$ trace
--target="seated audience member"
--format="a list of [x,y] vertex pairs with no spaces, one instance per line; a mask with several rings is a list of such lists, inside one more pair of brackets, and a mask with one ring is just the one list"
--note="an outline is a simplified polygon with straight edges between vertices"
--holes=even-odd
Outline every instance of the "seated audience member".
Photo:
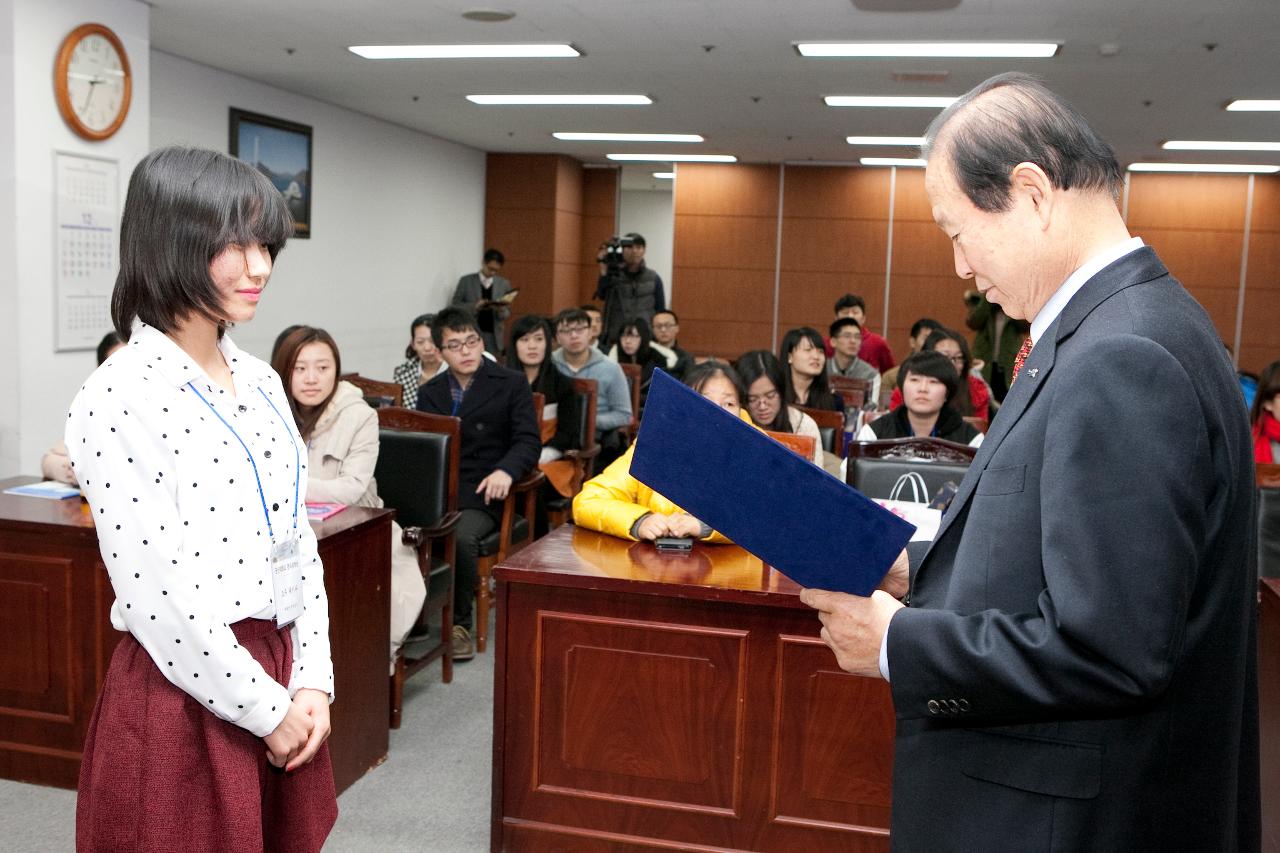
[[853,379],[866,380],[872,383],[867,395],[867,401],[878,401],[880,388],[880,373],[868,363],[859,358],[857,354],[861,346],[862,332],[858,321],[850,317],[837,319],[831,324],[829,332],[834,354],[827,359],[826,366],[829,375],[837,375]]
[[787,366],[785,396],[787,404],[843,412],[845,407],[840,397],[831,391],[828,384],[822,338],[817,331],[808,326],[787,331],[782,341],[780,359]]
[[530,473],[540,456],[541,443],[527,378],[483,357],[483,339],[473,316],[465,309],[452,306],[436,314],[431,327],[433,339],[449,369],[426,383],[418,393],[417,410],[461,418],[461,459],[458,490],[460,518],[456,530],[457,541],[452,649],[455,660],[470,660],[475,654],[472,638],[472,602],[477,582],[477,562],[481,540],[500,525],[503,502],[514,483]]
[[572,381],[552,364],[550,350],[552,336],[550,321],[539,315],[526,315],[519,318],[512,326],[510,343],[508,349],[508,367],[524,374],[531,391],[543,394],[546,405],[556,405],[556,432],[549,442],[543,445],[539,462],[544,463],[560,458],[564,451],[575,447],[579,438],[575,435],[577,405]]
[[[867,328],[865,302],[861,296],[846,293],[837,300],[834,306],[834,319],[850,317],[858,321],[863,334],[863,341],[857,357],[870,364],[881,374],[894,366],[895,360],[887,341]],[[825,354],[830,357],[835,350],[828,340],[825,347]]]
[[[944,328],[943,324],[931,318],[920,318],[911,325],[909,336],[909,350],[908,355],[921,351],[925,341],[933,331]],[[882,381],[881,386],[882,390],[896,389],[898,370],[896,366],[882,373]]]
[[914,354],[903,361],[899,374],[899,386],[904,402],[885,415],[862,427],[857,436],[859,441],[912,437],[935,437],[976,447],[982,443],[983,434],[964,421],[952,403],[960,385],[959,377],[948,358],[940,353],[928,351]]
[[618,457],[625,448],[626,440],[621,430],[630,424],[633,417],[630,394],[625,376],[618,364],[610,360],[589,343],[592,322],[584,310],[571,308],[561,311],[554,319],[558,349],[552,353],[552,360],[556,368],[571,378],[591,379],[597,381],[597,438],[602,449],[596,464],[602,467]]
[[1258,380],[1257,389],[1251,408],[1251,419],[1253,427],[1255,462],[1271,464],[1280,463],[1280,361],[1269,364],[1262,372]]
[[608,357],[620,364],[635,364],[641,368],[640,387],[640,397],[642,407],[655,368],[667,366],[665,357],[654,350],[652,346],[651,335],[647,322],[642,318],[632,318],[625,321],[620,329],[617,343],[609,349]]
[[655,313],[652,326],[653,338],[652,347],[667,359],[666,371],[680,380],[684,375],[695,363],[693,356],[678,345],[679,319],[673,310],[667,309]]
[[[69,485],[78,486],[78,481],[71,465],[64,439],[58,439],[54,446],[43,455],[41,462],[42,475],[45,479],[58,481]],[[101,365],[114,352],[125,345],[116,331],[110,331],[104,335],[96,349],[97,365]]]
[[434,314],[424,314],[415,318],[411,325],[411,339],[405,351],[406,361],[395,368],[393,374],[393,380],[402,386],[403,408],[415,409],[419,389],[423,384],[448,369],[432,339],[430,327]]
[[784,404],[785,382],[783,369],[776,356],[766,350],[755,350],[743,354],[734,365],[746,389],[746,410],[755,425],[765,430],[809,436],[816,442],[812,461],[822,467],[824,460],[820,431],[811,417],[795,408]]
[[[288,391],[290,408],[301,436],[308,449],[308,477],[305,501],[338,503],[351,506],[382,507],[374,478],[379,451],[379,428],[377,414],[365,401],[361,390],[353,384],[338,379],[341,369],[339,348],[328,333],[322,329],[298,326],[282,340],[272,364]],[[393,670],[396,653],[417,619],[427,593],[414,548],[403,544],[401,526],[392,522],[392,536],[390,652]]]
[[[638,481],[629,473],[634,449],[633,443],[625,453],[598,475],[585,483],[573,502],[574,521],[578,526],[626,539],[651,541],[660,537],[692,538],[712,542],[728,542],[724,537],[653,490]],[[740,404],[745,395],[741,380],[730,366],[722,362],[709,361],[691,368],[685,382],[697,392],[741,418]]]
[[[958,386],[952,405],[963,416],[977,417],[985,422],[989,420],[990,389],[982,378],[973,371],[968,345],[963,335],[944,328],[938,328],[927,337],[923,346],[923,351],[935,351],[945,356],[964,380]],[[900,385],[890,400],[890,409],[897,408],[903,399]]]
[[588,316],[590,329],[588,345],[598,349],[602,349],[602,344],[601,337],[603,333],[603,310],[598,306],[591,303],[588,303],[581,306],[581,310]]
[[976,290],[965,291],[964,300],[967,307],[966,326],[975,332],[972,349],[974,358],[982,362],[981,373],[997,400],[1002,403],[1012,378],[1014,362],[1025,338],[1029,335],[1030,325],[1027,321],[1009,318],[998,304],[991,303]]

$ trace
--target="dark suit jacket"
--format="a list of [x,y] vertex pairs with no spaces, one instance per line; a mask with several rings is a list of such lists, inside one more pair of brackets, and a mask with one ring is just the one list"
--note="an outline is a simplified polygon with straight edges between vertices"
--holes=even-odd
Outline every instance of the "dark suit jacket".
[[1101,270],[1077,293],[1034,349],[991,427],[927,554],[913,566],[910,606],[895,615],[888,633],[888,663],[897,718],[892,824],[893,848],[904,851],[1257,851],[1259,831],[1253,488],[1248,426],[1238,384],[1213,323],[1147,247]]
[[[450,304],[466,307],[478,316],[477,305],[483,295],[479,273],[473,273],[460,277]],[[491,352],[498,354],[503,352],[506,344],[504,321],[510,316],[511,308],[505,305],[494,309],[494,324],[493,341],[486,341]],[[498,300],[513,289],[511,282],[498,274],[493,280],[490,299]]]
[[[477,484],[496,469],[502,469],[516,482],[530,472],[537,463],[541,449],[540,436],[532,404],[532,395],[524,376],[482,358],[481,364],[463,398],[457,415],[461,420],[461,456],[459,476],[459,507],[485,509],[498,520],[501,515],[501,503],[485,504],[482,496],[476,494]],[[453,404],[448,383],[448,375],[446,371],[423,385],[418,393],[417,410],[446,415],[453,415]]]

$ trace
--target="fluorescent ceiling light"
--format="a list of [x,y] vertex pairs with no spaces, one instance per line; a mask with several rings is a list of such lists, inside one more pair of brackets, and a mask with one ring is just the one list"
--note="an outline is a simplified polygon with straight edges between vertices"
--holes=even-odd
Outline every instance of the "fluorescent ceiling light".
[[701,135],[693,134],[647,133],[624,133],[556,132],[551,135],[557,139],[567,141],[643,142],[656,143],[670,142],[675,143],[699,143],[705,141]]
[[1059,43],[1049,42],[896,42],[818,43],[795,43],[796,50],[804,57],[832,58],[1045,58],[1054,56],[1060,47]]
[[1244,142],[1222,141],[1171,140],[1164,143],[1162,147],[1168,150],[1195,150],[1218,151],[1280,151],[1280,142]]
[[570,44],[437,44],[433,45],[361,45],[348,47],[350,51],[366,59],[416,59],[521,58],[567,58],[580,57],[581,53]]
[[924,168],[927,162],[923,159],[907,158],[877,157],[864,157],[860,159],[860,163],[865,166],[891,166],[915,168]]
[[675,171],[670,171],[668,172],[653,172],[652,174],[654,178],[661,179],[675,179]]
[[1264,99],[1258,100],[1238,99],[1229,103],[1225,108],[1229,111],[1280,111],[1280,99],[1276,99],[1268,100]]
[[1209,164],[1181,163],[1133,163],[1128,167],[1129,171],[1138,172],[1184,172],[1207,173],[1258,173],[1267,174],[1280,172],[1280,165]]
[[890,107],[913,108],[946,108],[959,98],[953,97],[888,96],[825,96],[824,100],[827,105],[833,107]]
[[636,154],[624,153],[606,155],[608,159],[616,161],[663,162],[701,162],[730,163],[737,162],[737,158],[732,155],[708,154]]
[[485,105],[647,105],[654,103],[648,95],[567,94],[521,95],[488,95],[467,95],[466,99],[476,104]]
[[849,145],[870,146],[909,146],[918,147],[924,144],[925,138],[916,136],[849,136],[845,139]]

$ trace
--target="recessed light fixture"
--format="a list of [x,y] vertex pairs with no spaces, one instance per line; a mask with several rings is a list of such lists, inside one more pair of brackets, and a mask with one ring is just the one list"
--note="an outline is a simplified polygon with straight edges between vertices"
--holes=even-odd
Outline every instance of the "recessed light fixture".
[[927,162],[923,159],[913,158],[871,157],[862,157],[859,162],[865,166],[891,166],[913,168],[924,168]]
[[648,95],[586,94],[503,95],[499,94],[485,94],[483,95],[466,95],[467,100],[479,105],[592,105],[596,106],[615,105],[648,105],[654,103]]
[[1280,99],[1255,99],[1251,100],[1245,99],[1232,100],[1226,107],[1227,111],[1280,111]]
[[909,146],[918,147],[924,144],[925,138],[917,136],[849,136],[845,138],[849,145],[864,146]]
[[885,107],[908,108],[928,108],[939,109],[948,107],[959,98],[955,97],[903,96],[825,96],[824,100],[827,106],[836,107]]
[[801,42],[793,44],[801,56],[815,58],[1045,58],[1055,56],[1061,45],[1055,42],[857,42],[851,43]]
[[1280,165],[1211,164],[1181,163],[1134,163],[1128,166],[1128,171],[1139,172],[1217,173],[1249,173],[1270,174],[1280,172]]
[[633,162],[691,162],[730,163],[737,162],[737,158],[732,155],[710,154],[637,154],[624,153],[620,154],[607,154],[607,158],[614,161]]
[[566,58],[580,57],[581,53],[570,44],[436,44],[432,45],[358,45],[347,48],[352,52],[366,59],[435,59]]
[[1168,150],[1195,150],[1218,151],[1280,151],[1280,142],[1244,142],[1222,141],[1169,140],[1161,146]]
[[659,179],[675,179],[675,171],[669,171],[667,172],[653,172],[652,174],[654,178]]
[[693,134],[645,133],[616,133],[604,132],[600,133],[584,132],[556,132],[551,134],[556,139],[567,141],[643,142],[656,143],[668,142],[673,143],[699,143],[705,141],[701,135]]

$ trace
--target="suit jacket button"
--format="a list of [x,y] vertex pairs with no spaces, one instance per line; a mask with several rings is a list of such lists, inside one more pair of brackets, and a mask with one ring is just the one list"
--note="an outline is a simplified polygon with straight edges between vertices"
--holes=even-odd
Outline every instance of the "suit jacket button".
[[966,699],[960,699],[958,705],[959,703],[959,709],[962,713],[970,711],[970,705]]
[[955,713],[959,712],[959,704],[956,700],[952,699],[947,701],[948,703],[950,712]]
[[937,700],[932,699],[928,701],[927,706],[931,714],[936,715],[940,712],[940,708],[939,704]]

